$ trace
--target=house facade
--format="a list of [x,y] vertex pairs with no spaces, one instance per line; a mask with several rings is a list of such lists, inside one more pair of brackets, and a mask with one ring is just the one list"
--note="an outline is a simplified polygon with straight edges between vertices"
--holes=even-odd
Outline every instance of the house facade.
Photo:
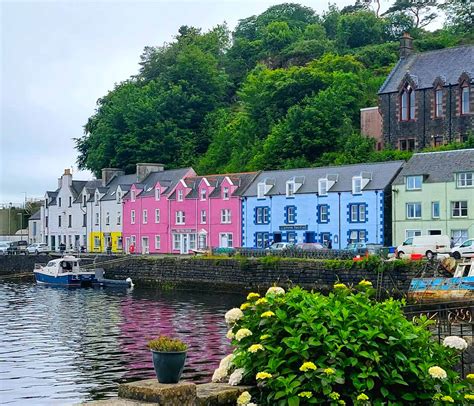
[[145,176],[140,178],[137,182],[133,183],[123,198],[123,238],[125,251],[130,253],[130,248],[133,244],[133,250],[138,253],[171,253],[170,220],[170,203],[168,198],[180,181],[187,177],[197,175],[192,168],[186,168],[166,171],[162,168],[149,168]]
[[318,242],[327,245],[330,240],[333,248],[345,248],[349,242],[363,242],[383,244],[391,244],[390,208],[391,204],[390,184],[402,167],[401,160],[383,163],[352,165],[336,167],[314,168],[261,172],[243,194],[243,246],[250,247],[264,248],[272,242]]
[[385,146],[401,150],[417,150],[430,146],[438,146],[454,141],[461,142],[466,140],[469,133],[474,131],[474,45],[469,45],[418,53],[413,50],[413,39],[407,34],[403,35],[400,46],[400,59],[379,90],[379,109],[382,115],[382,125],[383,141]]
[[439,234],[452,236],[455,243],[460,243],[466,239],[474,237],[474,149],[424,153],[417,153],[408,161],[393,183],[392,187],[393,195],[393,225],[394,245],[401,244],[405,239],[419,235],[434,235]]
[[41,209],[39,209],[29,217],[28,222],[28,242],[29,244],[33,243],[37,243],[44,242],[44,238],[43,229],[41,222]]

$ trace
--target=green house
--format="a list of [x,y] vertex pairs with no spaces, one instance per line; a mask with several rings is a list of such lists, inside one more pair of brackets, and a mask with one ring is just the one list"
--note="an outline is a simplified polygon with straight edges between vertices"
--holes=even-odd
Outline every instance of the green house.
[[460,243],[466,239],[474,237],[474,149],[421,153],[417,153],[408,161],[392,184],[392,219],[393,241],[394,246],[400,244],[407,238],[419,235],[433,235],[440,234],[447,235],[453,238],[456,244]]

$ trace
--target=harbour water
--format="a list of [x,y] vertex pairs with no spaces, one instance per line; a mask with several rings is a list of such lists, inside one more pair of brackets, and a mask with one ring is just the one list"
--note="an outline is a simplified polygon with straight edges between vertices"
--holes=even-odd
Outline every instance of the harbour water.
[[119,383],[154,377],[150,353],[146,347],[147,340],[155,335],[164,334],[180,338],[190,345],[183,378],[199,382],[209,381],[213,371],[218,365],[220,359],[230,351],[229,343],[225,336],[227,329],[224,319],[225,312],[242,301],[242,295],[180,291],[145,290],[71,289],[38,286],[32,283],[1,283],[0,288],[0,404],[19,405],[66,405],[115,396]]

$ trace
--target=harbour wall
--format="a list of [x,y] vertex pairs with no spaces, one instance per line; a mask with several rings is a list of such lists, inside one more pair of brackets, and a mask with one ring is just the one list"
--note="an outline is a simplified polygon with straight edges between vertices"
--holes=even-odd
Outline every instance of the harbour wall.
[[[270,257],[258,258],[225,258],[132,256],[104,256],[96,259],[97,266],[106,269],[105,277],[112,279],[123,279],[131,277],[137,287],[155,287],[199,290],[230,291],[242,291],[250,289],[262,289],[275,284],[287,287],[298,285],[308,289],[324,291],[330,290],[335,283],[356,284],[363,279],[371,281],[375,286],[394,295],[406,293],[411,280],[424,266],[423,262],[407,261],[398,261],[382,263],[370,261],[354,262],[350,260],[325,260],[291,259]],[[36,257],[31,256],[0,256],[0,275],[32,272],[35,262],[47,263],[52,257],[47,256]]]

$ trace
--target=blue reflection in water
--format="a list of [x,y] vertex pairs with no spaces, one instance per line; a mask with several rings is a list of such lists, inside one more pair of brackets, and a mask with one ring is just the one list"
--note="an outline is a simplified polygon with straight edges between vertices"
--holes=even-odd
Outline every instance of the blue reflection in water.
[[184,291],[134,290],[130,292],[115,290],[51,288],[28,283],[5,283],[0,285],[0,404],[62,405],[115,396],[118,383],[154,377],[150,354],[146,347],[147,340],[158,334],[166,334],[181,338],[190,346],[183,378],[199,382],[207,382],[223,356],[230,351],[228,340],[224,337],[227,330],[223,315],[231,307],[238,305],[242,299],[241,295],[217,294]]

